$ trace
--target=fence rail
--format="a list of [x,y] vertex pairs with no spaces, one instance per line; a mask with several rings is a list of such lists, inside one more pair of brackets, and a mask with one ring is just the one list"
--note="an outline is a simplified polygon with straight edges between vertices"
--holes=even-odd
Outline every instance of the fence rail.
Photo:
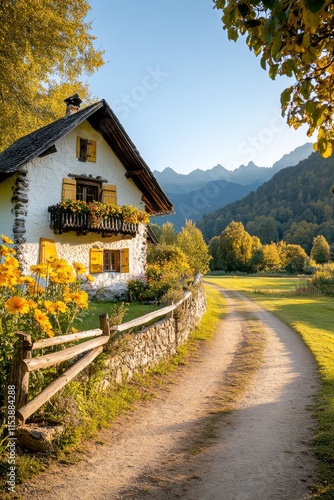
[[[9,384],[16,386],[16,416],[19,423],[24,423],[30,416],[85,368],[103,351],[105,345],[109,342],[111,333],[122,332],[138,326],[142,326],[155,319],[169,314],[191,298],[191,292],[186,292],[181,300],[175,304],[170,305],[153,312],[119,325],[110,328],[108,314],[100,315],[100,328],[75,333],[52,338],[38,340],[33,343],[30,335],[23,333],[18,333],[18,339],[15,345],[15,351],[10,370]],[[29,372],[50,367],[71,359],[83,354],[85,354],[40,393],[28,402],[29,388]],[[89,339],[76,345],[54,352],[35,357],[31,356],[33,351],[84,340]]]
[[130,321],[119,325],[117,327],[113,327],[113,330],[116,331],[121,332],[137,326],[141,326],[149,322],[154,319],[158,318],[167,314],[173,311],[183,303],[189,298],[191,297],[191,292],[186,292],[183,297],[178,303],[167,306],[156,311],[152,312]]

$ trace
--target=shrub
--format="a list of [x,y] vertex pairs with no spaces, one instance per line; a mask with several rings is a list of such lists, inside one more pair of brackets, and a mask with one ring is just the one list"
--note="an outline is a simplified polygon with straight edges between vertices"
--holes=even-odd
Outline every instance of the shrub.
[[283,259],[285,260],[285,269],[290,273],[296,274],[304,272],[306,265],[307,267],[308,257],[304,249],[299,245],[289,244],[282,248]]
[[152,244],[149,248],[147,261],[148,263],[146,274],[136,279],[129,280],[127,283],[128,288],[127,293],[127,300],[131,301],[150,302],[159,302],[169,289],[182,289],[181,280],[190,270],[186,257],[180,248],[174,245],[168,245],[163,243],[153,246]]
[[314,287],[324,295],[334,295],[334,273],[333,269],[326,265],[323,270],[315,272],[310,281]]
[[162,268],[156,264],[150,264],[147,268],[146,276],[142,276],[137,279],[129,280],[127,284],[128,285],[127,298],[129,301],[150,302],[159,302],[169,289],[181,289],[181,284],[179,274],[172,271],[168,272],[169,267]]
[[147,290],[148,286],[147,280],[146,276],[142,276],[136,279],[132,279],[127,282],[127,300],[130,301],[140,301],[145,291]]
[[147,259],[148,264],[158,266],[162,270],[164,270],[168,273],[172,273],[178,275],[180,280],[181,280],[184,274],[188,274],[190,271],[190,267],[187,261],[187,257],[181,249],[175,245],[171,245],[163,243],[156,245],[151,245],[148,250],[148,254]]

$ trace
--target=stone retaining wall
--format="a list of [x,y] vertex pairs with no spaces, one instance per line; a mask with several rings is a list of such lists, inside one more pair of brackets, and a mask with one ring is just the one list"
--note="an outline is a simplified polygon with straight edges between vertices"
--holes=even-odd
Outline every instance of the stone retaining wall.
[[167,318],[159,321],[150,326],[146,327],[137,333],[125,334],[114,342],[111,343],[109,349],[110,357],[104,361],[106,375],[101,383],[102,390],[106,388],[110,383],[121,383],[131,379],[135,373],[142,373],[155,366],[160,362],[169,358],[175,354],[178,347],[184,343],[206,310],[206,300],[204,288],[200,285],[193,288],[192,294],[181,306],[171,313],[172,317]]

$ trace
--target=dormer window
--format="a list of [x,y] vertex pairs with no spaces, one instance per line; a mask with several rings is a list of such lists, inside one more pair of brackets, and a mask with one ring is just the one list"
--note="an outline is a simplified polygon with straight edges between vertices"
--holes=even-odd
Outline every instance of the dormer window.
[[77,157],[79,161],[85,162],[89,161],[92,162],[96,162],[96,141],[91,140],[87,139],[77,136],[76,153],[76,157]]

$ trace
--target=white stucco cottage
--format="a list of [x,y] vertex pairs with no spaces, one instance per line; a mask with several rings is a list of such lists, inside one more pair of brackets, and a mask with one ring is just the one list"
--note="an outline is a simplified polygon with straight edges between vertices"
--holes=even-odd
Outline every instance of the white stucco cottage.
[[141,223],[125,222],[120,215],[109,216],[96,224],[89,223],[87,214],[70,212],[58,203],[65,200],[76,200],[88,203],[95,201],[121,206],[131,205],[146,212],[151,216],[174,213],[172,204],[159,185],[153,174],[105,100],[80,109],[81,98],[76,94],[64,100],[67,107],[64,117],[20,139],[0,154],[0,233],[12,237],[24,273],[28,273],[30,265],[45,261],[50,254],[69,261],[81,261],[94,276],[95,280],[92,286],[97,290],[106,289],[117,295],[125,290],[127,280],[145,272],[147,243],[152,234],[148,225]]

